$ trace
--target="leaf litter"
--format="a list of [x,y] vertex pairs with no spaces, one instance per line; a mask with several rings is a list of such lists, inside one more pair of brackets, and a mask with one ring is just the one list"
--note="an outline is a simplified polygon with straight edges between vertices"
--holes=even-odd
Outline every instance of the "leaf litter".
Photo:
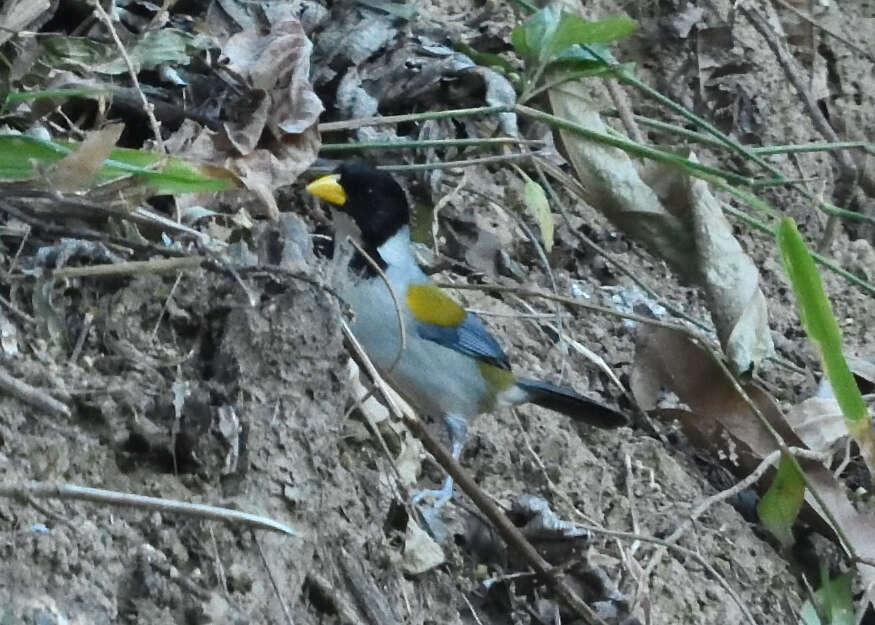
[[[342,309],[327,291],[280,273],[277,267],[320,283],[328,271],[303,241],[324,224],[324,215],[278,188],[298,179],[315,162],[320,142],[316,121],[514,101],[508,77],[472,64],[452,44],[464,40],[479,45],[507,41],[516,19],[506,7],[222,3],[195,17],[175,8],[155,14],[148,3],[126,3],[117,24],[149,98],[158,106],[170,155],[210,165],[244,187],[224,192],[145,200],[155,189],[116,175],[116,204],[95,206],[101,157],[112,146],[151,146],[139,103],[117,84],[127,84],[127,71],[99,23],[89,23],[62,62],[33,64],[55,42],[20,38],[10,77],[14,81],[37,69],[39,81],[14,83],[17,89],[52,85],[93,91],[79,96],[19,100],[4,111],[9,128],[80,140],[110,120],[123,119],[126,130],[95,135],[98,150],[78,149],[56,160],[70,192],[52,199],[22,195],[21,185],[1,188],[17,213],[5,212],[3,267],[22,274],[40,269],[30,259],[40,249],[50,261],[41,270],[147,260],[157,252],[204,253],[220,260],[210,269],[128,278],[41,280],[18,277],[2,290],[13,308],[0,307],[5,364],[14,374],[72,405],[79,420],[44,424],[44,416],[10,398],[0,401],[5,479],[78,480],[133,491],[253,508],[295,526],[304,537],[295,543],[167,516],[58,504],[77,530],[34,509],[2,501],[16,558],[4,563],[3,609],[25,618],[46,613],[107,623],[120,617],[154,623],[186,618],[225,623],[230,617],[260,622],[286,621],[255,544],[300,620],[378,613],[380,622],[455,622],[466,608],[461,592],[482,617],[498,621],[528,622],[503,601],[513,591],[544,615],[570,617],[549,599],[533,603],[540,584],[499,583],[488,597],[477,589],[452,550],[449,565],[436,568],[427,541],[419,543],[414,524],[396,522],[398,500],[384,451],[343,416],[364,390],[348,381],[336,321]],[[584,144],[566,155],[595,207],[610,212],[621,234],[584,206],[582,227],[641,275],[654,274],[663,294],[697,314],[712,313],[719,339],[732,356],[736,370],[761,362],[769,339],[800,366],[817,368],[793,329],[798,322],[779,305],[783,286],[766,250],[742,235],[737,240],[704,189],[684,180],[673,181],[666,196],[634,162],[609,149],[583,160]],[[636,516],[640,531],[655,535],[711,490],[682,449],[672,449],[636,431],[624,438],[580,430],[543,411],[524,410],[529,449],[508,415],[488,415],[472,426],[472,443],[462,460],[508,510],[519,493],[556,494],[554,518],[563,523],[579,514],[625,530]],[[462,295],[465,304],[510,314],[489,321],[520,369],[550,377],[562,372],[575,387],[617,399],[610,380],[587,361],[586,350],[604,355],[608,368],[630,372],[642,406],[671,405],[673,395],[692,410],[701,442],[736,464],[756,463],[769,440],[745,424],[744,407],[728,391],[707,399],[716,378],[685,346],[667,342],[666,362],[640,374],[633,341],[640,328],[587,319],[562,329],[579,346],[567,353],[548,322],[516,317],[514,298]],[[740,25],[720,26],[725,2],[714,12],[673,13],[675,38],[660,42],[679,53],[660,55],[665,68],[687,55],[685,36],[698,29],[695,55],[714,111],[729,118],[746,137],[762,131],[763,89],[783,76],[764,64],[762,86],[745,82],[757,67],[717,76],[740,51],[715,45],[717,32],[733,33],[745,46],[748,34]],[[702,535],[696,547],[729,579],[747,579],[746,601],[766,621],[785,605],[800,606],[799,588],[780,557],[733,510],[717,507],[701,522],[721,536]],[[657,620],[737,622],[737,607],[708,576],[671,557],[654,581],[648,608]],[[442,210],[442,223],[497,228],[500,244],[483,240],[481,272],[526,283],[544,279],[538,259],[510,221],[463,190]],[[530,220],[554,246],[549,256],[559,289],[589,280],[586,291],[610,305],[611,291],[626,279],[576,250],[576,241],[538,197]],[[597,537],[568,572],[617,620],[631,605],[613,583],[628,584],[624,556],[611,542]],[[514,115],[358,130],[356,137],[546,136]],[[722,276],[706,287],[707,303],[628,243],[627,235],[660,253],[679,274],[692,269]],[[46,3],[8,2],[0,16],[13,32],[45,25],[59,8]],[[827,473],[823,485],[853,541],[862,541],[870,523]],[[763,362],[758,371],[772,388],[755,396],[765,407],[773,394],[799,401],[813,381],[786,375]],[[454,273],[470,271],[456,234],[442,226],[442,254],[431,258],[429,268]],[[454,174],[439,171],[412,177],[416,198],[444,193]],[[407,480],[423,459],[402,435],[391,444]],[[464,150],[392,151],[386,161],[464,157]],[[24,176],[26,195],[51,179],[52,167],[30,165]],[[475,170],[490,189],[515,186],[500,171]],[[738,418],[728,433],[722,421],[699,414],[724,410]],[[463,511],[453,510],[449,521],[457,539],[465,534]],[[440,473],[426,461],[417,482],[441,479]],[[304,215],[303,230],[285,222],[285,209]],[[39,317],[38,331],[25,325],[15,311]],[[744,286],[739,296],[719,291],[732,280]],[[660,378],[687,355],[690,367]],[[556,565],[572,551],[560,539]],[[864,303],[843,294],[864,320]],[[419,563],[406,570],[404,544]],[[581,113],[580,104],[564,103],[566,116]]]

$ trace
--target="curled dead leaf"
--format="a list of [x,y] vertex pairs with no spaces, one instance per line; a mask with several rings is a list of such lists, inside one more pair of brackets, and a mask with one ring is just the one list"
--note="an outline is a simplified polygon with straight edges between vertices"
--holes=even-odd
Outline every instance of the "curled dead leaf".
[[[739,477],[746,476],[770,453],[778,448],[774,438],[757,418],[736,387],[707,352],[683,332],[664,328],[655,328],[640,342],[630,377],[630,389],[637,402],[646,410],[652,410],[659,405],[661,397],[671,393],[691,410],[655,411],[654,415],[678,420],[690,441],[697,446],[717,452],[717,456],[730,459],[726,466]],[[859,556],[875,562],[875,515],[857,510],[848,498],[844,485],[824,466],[812,461],[800,461],[809,485],[816,490],[828,509],[828,515],[807,490],[805,500],[808,506],[807,520],[824,531],[843,535],[848,541],[847,548]],[[804,447],[802,441],[789,427],[775,401],[766,391],[753,384],[747,384],[742,388],[789,446]],[[875,589],[875,567],[857,562],[857,568],[865,586]]]

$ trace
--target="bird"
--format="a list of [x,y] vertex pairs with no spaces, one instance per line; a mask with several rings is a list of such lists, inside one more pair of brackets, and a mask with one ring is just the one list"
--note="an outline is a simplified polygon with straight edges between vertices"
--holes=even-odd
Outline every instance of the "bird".
[[[616,428],[629,424],[625,413],[566,388],[544,381],[517,376],[500,344],[477,315],[467,311],[424,273],[411,250],[409,205],[403,189],[390,174],[357,160],[344,161],[333,173],[319,177],[307,185],[305,190],[347,214],[358,228],[358,243],[363,253],[357,250],[349,263],[350,277],[337,292],[353,312],[351,331],[384,379],[420,414],[444,421],[449,437],[451,455],[458,460],[465,442],[469,422],[482,413],[530,402],[600,428]],[[415,505],[430,497],[437,511],[453,497],[453,480],[448,475],[439,490],[422,490],[412,498]],[[402,351],[402,322],[406,337]]]

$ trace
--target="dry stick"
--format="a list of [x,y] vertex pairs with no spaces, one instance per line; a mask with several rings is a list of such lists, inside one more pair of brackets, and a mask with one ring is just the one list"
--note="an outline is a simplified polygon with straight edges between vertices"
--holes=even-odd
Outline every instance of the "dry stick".
[[184,256],[179,257],[117,263],[113,263],[74,267],[65,267],[54,271],[51,276],[58,279],[84,277],[111,277],[138,274],[171,272],[199,267],[207,259],[202,256]]
[[510,145],[536,145],[541,147],[545,146],[545,141],[508,137],[495,137],[491,138],[441,139],[407,140],[340,143],[323,143],[319,149],[319,153],[334,152],[344,152],[360,150],[399,150],[423,148],[462,147],[482,147]]
[[[347,237],[347,239],[366,260],[374,271],[375,271],[388,289],[395,308],[396,318],[400,336],[400,343],[398,351],[387,369],[387,374],[394,370],[401,358],[407,346],[407,331],[401,305],[401,301],[398,294],[392,285],[384,271],[372,256],[352,237]],[[370,396],[366,394],[365,399]]]
[[[681,524],[665,539],[661,549],[657,550],[653,555],[645,568],[642,583],[646,583],[655,568],[659,563],[668,547],[675,544],[697,519],[713,506],[732,497],[756,483],[770,467],[774,465],[781,456],[781,450],[775,450],[761,460],[758,466],[746,477],[729,488],[706,498],[695,507]],[[824,454],[802,448],[790,447],[790,451],[795,455],[820,461],[824,460]],[[747,617],[755,623],[745,604],[738,603]]]
[[[384,437],[378,426],[364,410],[362,412],[372,433],[380,444],[381,450],[390,464],[397,481],[394,485],[396,488],[396,493],[402,500],[406,500],[406,489],[402,488],[403,480],[400,471]],[[368,390],[344,413],[344,420],[346,420],[352,412],[363,406],[366,401],[374,395],[374,388]],[[362,349],[360,344],[349,329],[348,325],[345,320],[341,321],[344,330],[355,344],[357,349]],[[373,378],[373,372],[368,372]]]
[[17,308],[11,301],[0,295],[0,304],[4,307],[18,319],[29,324],[36,324],[36,319]]
[[79,357],[84,344],[95,318],[94,313],[89,309],[84,315],[82,322],[80,331],[73,349],[69,358],[68,362],[72,364],[76,363]]
[[544,171],[552,175],[565,185],[567,190],[584,202],[586,201],[577,191],[576,186],[567,184],[563,178],[566,174],[550,163],[542,159],[538,159],[535,165],[548,189],[563,220],[574,235],[583,245],[603,258],[616,269],[649,295],[660,305],[673,315],[689,322],[705,332],[713,332],[709,326],[692,316],[677,308],[662,297],[659,293],[644,282],[629,268],[581,232],[572,226],[567,209],[544,176]]
[[69,407],[46,392],[30,385],[10,375],[4,368],[0,367],[0,388],[24,402],[36,408],[57,416],[70,417],[72,413]]
[[463,173],[458,183],[450,192],[442,196],[433,206],[431,218],[431,228],[432,244],[435,255],[439,254],[438,234],[439,228],[438,218],[442,209],[448,204],[455,199],[463,188],[467,185],[469,176],[470,170],[466,169]]
[[646,139],[635,121],[633,113],[629,104],[628,99],[615,78],[609,76],[604,81],[616,109],[629,137],[638,144],[646,144]]
[[379,386],[391,412],[406,425],[423,446],[471,499],[482,513],[490,520],[504,540],[521,555],[536,572],[585,622],[597,625],[606,625],[604,621],[570,588],[561,579],[555,575],[551,565],[542,557],[521,532],[488,497],[454,458],[431,434],[425,424],[414,415],[400,409],[384,386],[368,356],[357,342],[345,322],[343,328],[345,336],[353,347],[357,356],[374,378],[375,383]]
[[15,270],[18,260],[32,232],[32,228],[29,224],[25,224],[25,229],[24,233],[9,267],[6,271],[7,278]]
[[221,556],[219,552],[218,545],[212,525],[209,528],[209,533],[213,550],[213,557],[215,564],[215,572],[219,585],[226,596],[230,595],[224,566],[221,560]]
[[167,296],[151,333],[150,337],[153,341],[156,338],[162,322],[163,318],[166,313],[183,276],[183,272],[179,271],[177,274],[173,284]]
[[[740,11],[765,40],[800,97],[815,127],[828,141],[836,142],[841,140],[821,111],[815,100],[796,70],[793,59],[781,46],[766,19],[756,10],[748,8],[740,3],[738,7]],[[831,152],[839,166],[839,175],[836,181],[836,203],[839,208],[845,208],[852,197],[857,180],[858,169],[847,151]],[[830,214],[823,236],[817,250],[822,252],[830,246],[839,222],[838,216]]]
[[783,7],[789,10],[805,21],[809,23],[826,34],[836,39],[859,54],[868,58],[871,62],[875,63],[875,55],[867,51],[851,42],[846,38],[823,25],[819,23],[810,15],[800,10],[784,0],[773,0]]
[[271,519],[231,509],[202,504],[197,504],[174,500],[138,495],[116,491],[86,487],[70,484],[56,484],[34,481],[28,481],[23,483],[15,484],[0,483],[0,497],[28,497],[88,501],[181,515],[210,520],[224,521],[277,532],[291,536],[298,536],[297,532],[287,525]]
[[317,126],[320,133],[343,130],[351,130],[366,127],[371,127],[385,125],[390,125],[412,121],[424,121],[432,119],[441,119],[449,117],[459,117],[485,115],[510,111],[508,106],[502,105],[453,110],[449,115],[446,111],[438,111],[430,113],[422,113],[385,116],[379,116],[334,122],[321,123]]
[[262,563],[266,570],[275,594],[288,624],[293,625],[294,622],[279,587],[279,585],[267,560],[265,553],[257,536],[253,529],[252,534],[252,538],[256,545]]
[[422,443],[424,448],[428,451],[495,527],[506,543],[518,552],[536,572],[566,603],[573,610],[588,623],[605,623],[570,587],[552,572],[552,567],[529,542],[522,533],[488,497],[454,458],[430,433],[424,423],[417,418],[404,414],[402,418],[405,424]]
[[148,100],[142,90],[137,76],[138,72],[128,54],[115,29],[111,19],[102,6],[100,0],[92,0],[94,11],[110,33],[116,46],[126,65],[134,88],[140,96],[145,114],[150,123],[155,138],[157,150],[162,153],[166,152],[160,130],[160,124],[156,118],[154,112],[154,107]]
[[538,154],[538,152],[523,152],[521,153],[512,153],[461,160],[414,164],[390,165],[383,165],[376,167],[382,171],[397,172],[428,171],[432,170],[448,169],[495,163],[501,163],[520,160],[526,160],[531,158]]
[[665,328],[689,333],[693,332],[684,326],[675,323],[662,321],[632,313],[627,313],[596,304],[592,304],[573,297],[557,295],[544,291],[519,287],[491,284],[467,284],[443,282],[435,282],[438,287],[461,290],[480,290],[486,292],[507,292],[526,297],[538,297],[563,303],[576,307],[584,308],[595,312]]

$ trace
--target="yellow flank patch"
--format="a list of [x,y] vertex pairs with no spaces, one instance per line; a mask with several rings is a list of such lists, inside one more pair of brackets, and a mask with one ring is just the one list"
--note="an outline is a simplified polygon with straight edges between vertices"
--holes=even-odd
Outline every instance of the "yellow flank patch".
[[419,321],[447,327],[459,326],[464,320],[466,315],[465,310],[449,296],[432,284],[417,284],[408,287],[406,296],[407,304],[413,315]]
[[510,370],[504,369],[482,361],[478,363],[478,367],[488,389],[488,399],[482,407],[485,410],[493,410],[495,407],[495,400],[500,393],[510,388],[515,382],[515,377]]

